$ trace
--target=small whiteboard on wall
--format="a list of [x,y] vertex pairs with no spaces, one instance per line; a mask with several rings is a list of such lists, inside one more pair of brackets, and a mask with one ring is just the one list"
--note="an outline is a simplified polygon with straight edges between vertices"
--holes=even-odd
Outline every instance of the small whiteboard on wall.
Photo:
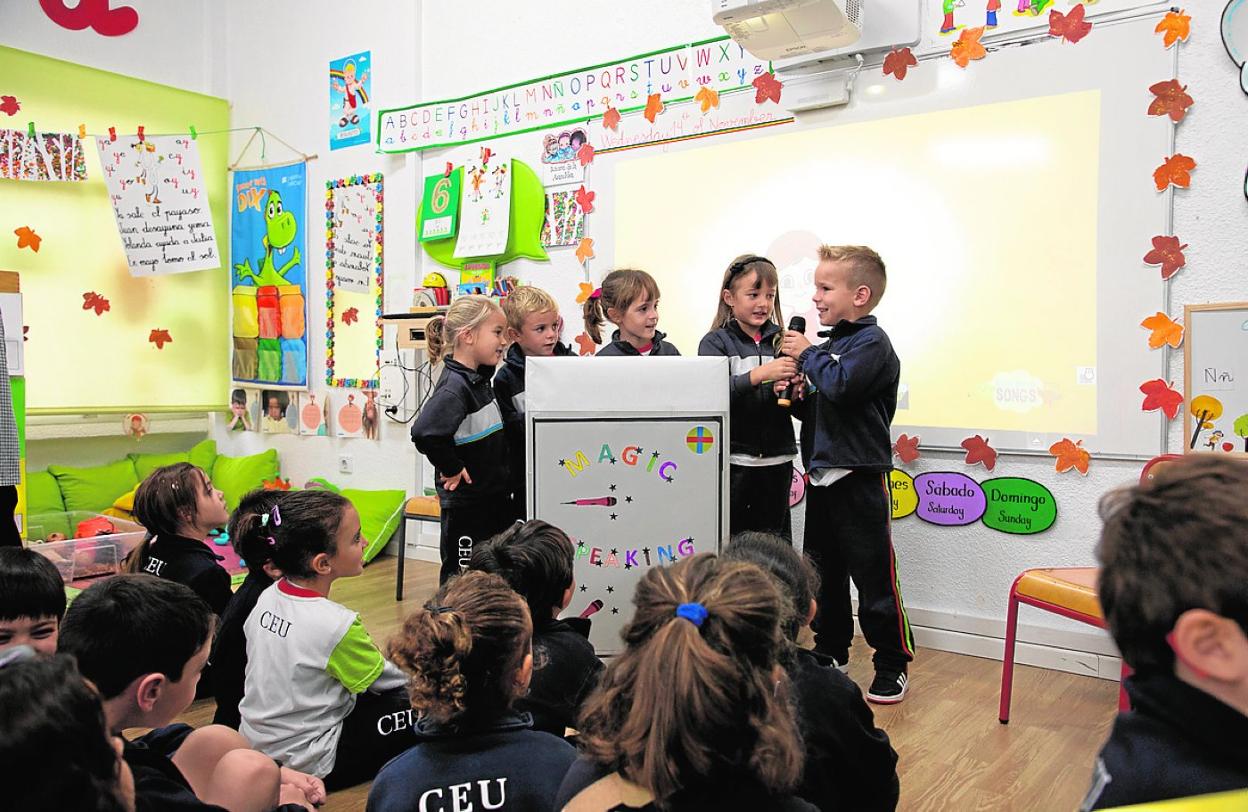
[[1186,306],[1184,311],[1185,339],[1185,450],[1189,452],[1215,452],[1248,451],[1248,302]]
[[526,370],[526,463],[528,475],[527,515],[548,521],[567,532],[576,546],[574,599],[565,614],[577,616],[600,600],[601,608],[593,614],[591,641],[600,655],[621,650],[620,631],[632,615],[632,598],[637,582],[652,567],[665,566],[697,553],[718,551],[728,532],[728,478],[727,453],[729,394],[726,358],[665,358],[530,358]]

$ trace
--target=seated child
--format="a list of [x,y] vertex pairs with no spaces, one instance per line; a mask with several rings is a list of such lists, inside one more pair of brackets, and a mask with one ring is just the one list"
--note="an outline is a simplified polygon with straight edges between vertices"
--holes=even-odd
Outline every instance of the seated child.
[[121,756],[121,742],[107,731],[99,693],[82,678],[72,657],[61,655],[38,656],[32,648],[24,645],[0,652],[0,761],[7,777],[4,783],[5,807],[15,810],[81,810],[85,812],[134,812],[134,779]]
[[358,513],[346,498],[325,490],[287,492],[261,529],[272,542],[272,561],[284,576],[261,594],[244,624],[247,660],[240,732],[263,753],[293,767],[324,778],[330,790],[369,781],[383,764],[411,744],[411,731],[386,722],[410,709],[403,687],[406,681],[402,672],[385,660],[355,612],[328,598],[333,581],[363,572],[363,544]]
[[817,611],[818,574],[811,563],[782,538],[761,532],[747,532],[736,535],[722,554],[723,559],[752,563],[768,574],[789,604],[783,629],[790,645],[784,665],[792,685],[797,720],[806,751],[806,771],[795,794],[824,810],[850,809],[865,812],[893,812],[899,798],[899,781],[896,770],[897,756],[886,733],[875,726],[872,712],[856,683],[835,667],[821,663],[811,652],[795,646],[801,629],[809,625]]
[[555,808],[576,812],[674,809],[811,810],[815,807],[791,795],[801,778],[804,756],[797,724],[786,696],[788,689],[779,661],[787,646],[781,627],[786,605],[768,576],[755,565],[722,560],[711,554],[698,554],[668,566],[650,568],[639,580],[634,597],[635,615],[621,633],[626,649],[608,664],[580,719],[581,756],[563,780]]
[[1100,502],[1104,524],[1098,554],[1102,566],[1098,594],[1110,631],[1126,663],[1135,670],[1125,683],[1133,710],[1119,715],[1097,761],[1083,809],[1101,809],[1248,788],[1248,656],[1248,462],[1220,454],[1190,454],[1159,469],[1154,481],[1108,494]]
[[0,547],[0,650],[13,646],[28,645],[43,654],[56,653],[59,629],[66,607],[66,595],[63,581],[54,564],[38,552],[22,547]]
[[221,617],[211,655],[213,691],[217,705],[213,723],[238,729],[241,719],[238,708],[244,694],[245,671],[247,659],[244,625],[261,593],[281,576],[281,572],[272,562],[272,547],[269,543],[267,527],[272,518],[271,512],[286,492],[279,490],[254,490],[243,497],[230,520],[228,531],[231,545],[248,567],[248,575],[234,594]]
[[75,656],[82,674],[101,692],[108,731],[116,735],[133,726],[159,728],[136,740],[124,740],[124,757],[134,776],[137,810],[149,810],[269,810],[279,803],[296,805],[294,809],[325,800],[321,781],[282,766],[253,749],[237,731],[215,725],[192,731],[183,724],[161,729],[191,704],[202,669],[207,662],[215,617],[208,606],[185,585],[143,574],[120,575],[95,583],[76,597],[65,616],[60,635],[60,651]]
[[527,717],[512,710],[512,701],[526,689],[534,663],[530,650],[531,624],[523,601],[499,576],[471,571],[446,583],[434,598],[407,618],[401,633],[392,640],[387,651],[410,676],[410,704],[419,717],[415,724],[416,744],[385,766],[372,783],[367,808],[370,812],[404,812],[417,809],[486,809],[551,810],[561,779],[576,757],[571,745],[549,734],[531,731]]
[[188,462],[156,468],[139,486],[135,494],[134,511],[136,519],[147,531],[147,537],[127,558],[127,571],[148,573],[186,585],[205,601],[216,615],[221,615],[232,595],[230,576],[220,564],[222,557],[215,554],[204,541],[210,531],[226,524],[229,518],[222,493],[213,487],[205,473]]
[[516,700],[515,707],[532,715],[534,729],[562,736],[568,727],[574,727],[583,702],[593,688],[603,667],[588,639],[588,621],[577,619],[579,628],[557,617],[570,603],[576,587],[573,578],[574,547],[564,532],[542,520],[531,520],[514,526],[473,551],[469,569],[499,574],[527,602],[533,623],[533,673],[528,692]]

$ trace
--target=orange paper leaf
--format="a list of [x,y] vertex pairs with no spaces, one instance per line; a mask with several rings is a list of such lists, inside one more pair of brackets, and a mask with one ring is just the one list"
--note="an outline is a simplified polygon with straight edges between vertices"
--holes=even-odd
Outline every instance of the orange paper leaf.
[[980,42],[980,38],[984,31],[984,27],[962,29],[958,38],[952,45],[950,55],[954,62],[964,69],[971,60],[983,59],[986,55],[986,50]]
[[575,252],[578,261],[583,264],[589,259],[595,256],[593,249],[594,240],[591,238],[582,238]]
[[575,201],[584,213],[592,213],[594,210],[594,200],[596,196],[595,192],[587,191],[583,184],[574,194]]
[[1077,470],[1081,475],[1087,475],[1090,459],[1090,453],[1082,447],[1082,440],[1072,442],[1069,438],[1064,438],[1050,447],[1049,453],[1056,457],[1055,469],[1059,474],[1073,469]]
[[1065,14],[1055,9],[1050,10],[1049,27],[1049,36],[1060,37],[1066,42],[1076,43],[1089,33],[1093,24],[1084,20],[1085,8],[1083,4],[1076,4]]
[[580,335],[576,336],[575,341],[578,347],[578,354],[582,356],[593,356],[597,349],[597,345],[586,332],[582,332]]
[[604,128],[616,131],[621,117],[619,111],[613,107],[609,107],[603,115],[602,120]]
[[1148,341],[1149,347],[1156,350],[1166,343],[1176,349],[1182,344],[1184,333],[1184,326],[1170,319],[1165,313],[1159,311],[1153,316],[1145,318],[1140,324],[1151,331]]
[[172,339],[167,329],[158,328],[150,330],[149,338],[149,342],[156,344],[157,349],[163,349],[164,343],[172,343]]
[[579,285],[579,291],[576,297],[576,304],[583,304],[588,300],[594,289],[590,283],[586,282],[582,282],[577,284]]
[[12,117],[20,110],[21,106],[20,102],[16,97],[9,95],[0,96],[0,112]]
[[351,307],[343,312],[341,318],[343,324],[350,325],[358,321],[358,307]]
[[1163,280],[1168,279],[1184,266],[1186,261],[1182,252],[1188,244],[1180,244],[1179,239],[1173,236],[1158,235],[1152,238],[1153,249],[1148,252],[1143,258],[1144,264],[1155,265],[1160,265]]
[[589,143],[586,143],[581,146],[577,152],[577,157],[581,165],[584,166],[593,162],[594,158],[595,150]]
[[719,93],[709,87],[704,85],[699,89],[694,98],[699,103],[700,107],[701,113],[705,114],[712,108],[719,108]]
[[978,434],[967,438],[959,445],[967,451],[965,462],[968,465],[982,464],[987,470],[992,471],[995,467],[998,452],[990,446],[987,439]]
[[17,248],[20,249],[26,247],[37,253],[39,250],[42,238],[35,233],[29,226],[23,226],[13,230],[17,238]]
[[1184,400],[1183,395],[1175,390],[1162,379],[1155,379],[1146,382],[1139,387],[1140,391],[1146,396],[1142,404],[1142,411],[1162,410],[1168,419],[1174,419],[1178,414]]
[[647,120],[653,124],[657,116],[665,109],[663,103],[660,98],[660,94],[648,94],[646,105],[643,114]]
[[1174,78],[1166,81],[1157,83],[1148,88],[1156,97],[1149,105],[1148,114],[1154,116],[1169,115],[1174,123],[1180,122],[1184,117],[1188,108],[1194,104],[1194,100],[1186,91],[1186,85],[1181,85]]
[[283,480],[279,475],[272,480],[262,480],[262,485],[264,490],[274,490],[289,491],[292,487],[291,481],[288,479]]
[[1190,15],[1186,15],[1182,9],[1177,12],[1171,11],[1167,13],[1155,28],[1155,33],[1162,33],[1164,47],[1169,48],[1177,41],[1186,41],[1189,36],[1191,19]]
[[909,67],[917,66],[917,60],[909,47],[894,49],[885,57],[883,64],[883,74],[892,75],[898,80],[904,80]]
[[921,454],[919,450],[920,436],[911,437],[906,434],[901,434],[893,445],[893,451],[894,455],[898,456],[903,464],[907,464],[920,458]]
[[89,310],[94,309],[97,316],[102,315],[102,313],[111,309],[109,300],[93,291],[82,294],[84,301],[82,308],[84,310]]
[[779,105],[783,84],[776,79],[774,72],[767,72],[756,77],[752,83],[756,90],[756,104],[761,104],[769,99]]
[[1184,188],[1189,188],[1191,180],[1190,173],[1198,165],[1194,159],[1180,153],[1176,153],[1165,160],[1152,174],[1158,191],[1164,191],[1170,184]]

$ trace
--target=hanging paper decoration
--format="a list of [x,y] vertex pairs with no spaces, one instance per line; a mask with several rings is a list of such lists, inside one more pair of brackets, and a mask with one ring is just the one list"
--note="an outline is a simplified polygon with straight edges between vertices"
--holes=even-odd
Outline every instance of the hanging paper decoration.
[[950,54],[952,59],[959,67],[966,68],[970,60],[982,60],[987,54],[985,47],[980,43],[980,38],[984,32],[984,27],[962,29],[957,40],[952,44]]
[[961,446],[967,453],[964,462],[968,465],[982,464],[987,470],[992,471],[995,467],[998,452],[989,445],[987,438],[977,434],[962,441]]
[[21,109],[21,105],[18,99],[11,95],[0,95],[0,112],[12,117]]
[[109,300],[96,292],[92,291],[83,294],[84,302],[82,308],[84,310],[94,310],[96,315],[99,316],[111,309]]
[[904,80],[909,67],[917,66],[917,60],[909,47],[894,49],[885,57],[883,64],[883,74],[893,76],[899,81]]
[[915,436],[911,437],[903,433],[898,438],[894,443],[892,448],[894,455],[898,456],[903,464],[908,464],[920,458],[921,454],[919,450],[920,436]]
[[594,292],[594,286],[587,282],[578,282],[579,291],[577,294],[575,301],[578,305],[585,303]]
[[84,148],[81,140],[72,133],[44,132],[38,133],[32,132],[33,125],[26,130],[0,129],[0,179],[28,181],[83,181],[87,179]]
[[345,310],[342,314],[341,319],[344,325],[351,325],[358,321],[358,308],[352,307]]
[[646,119],[653,124],[656,118],[664,109],[664,105],[661,100],[660,95],[656,93],[647,95],[647,100],[643,114]]
[[1148,341],[1150,349],[1157,349],[1166,344],[1177,349],[1182,343],[1184,335],[1184,326],[1170,319],[1168,315],[1159,311],[1153,316],[1145,318],[1139,325],[1151,331]]
[[576,156],[581,166],[585,166],[593,162],[595,153],[593,146],[587,142],[580,147],[577,151]]
[[151,329],[149,336],[149,342],[155,344],[157,349],[163,349],[164,343],[172,343],[173,340],[170,335],[169,330],[161,328]]
[[1050,446],[1049,453],[1056,458],[1055,468],[1058,473],[1063,473],[1072,469],[1077,471],[1082,475],[1086,476],[1089,468],[1090,458],[1090,453],[1082,447],[1082,440],[1072,441],[1066,437]]
[[1184,399],[1183,395],[1162,379],[1154,379],[1141,384],[1139,388],[1145,397],[1141,407],[1143,411],[1151,411],[1160,410],[1171,420],[1177,416]]
[[1195,428],[1189,444],[1189,449],[1195,449],[1202,430],[1215,428],[1215,421],[1222,416],[1224,409],[1223,403],[1216,397],[1209,395],[1199,395],[1192,399],[1189,408],[1191,414],[1195,419]]
[[752,85],[756,88],[755,100],[756,104],[763,104],[767,99],[779,105],[783,85],[776,77],[774,72],[768,72],[760,75],[753,80]]
[[1179,123],[1184,117],[1188,108],[1194,104],[1193,98],[1186,92],[1187,86],[1181,85],[1175,78],[1149,86],[1149,90],[1155,97],[1148,107],[1148,114],[1152,116],[1159,116],[1168,115],[1175,124]]
[[1074,6],[1065,15],[1055,8],[1050,11],[1049,26],[1049,36],[1060,37],[1063,41],[1073,44],[1078,42],[1092,30],[1092,23],[1085,21],[1085,6],[1081,3]]
[[1197,164],[1195,160],[1190,157],[1177,152],[1176,154],[1167,158],[1153,173],[1153,178],[1158,191],[1163,191],[1170,185],[1183,188],[1189,188],[1191,180],[1190,172],[1196,168]]
[[719,107],[719,93],[708,86],[703,85],[695,95],[694,100],[699,104],[701,113],[706,114],[710,109]]
[[575,252],[578,261],[583,264],[595,256],[593,249],[594,241],[592,238],[582,238]]
[[618,110],[613,107],[609,107],[603,116],[602,122],[604,127],[613,131],[617,131],[621,116]]
[[63,0],[39,0],[41,7],[48,18],[58,25],[69,30],[78,31],[90,28],[102,36],[112,37],[126,35],[137,27],[139,20],[138,12],[130,6],[111,6],[110,2],[89,2],[81,0],[71,7]]
[[1152,238],[1153,249],[1146,253],[1143,258],[1144,264],[1155,265],[1160,265],[1163,280],[1167,280],[1185,266],[1186,261],[1183,252],[1188,244],[1180,244],[1179,239],[1173,236],[1158,235]]
[[578,348],[578,354],[581,356],[590,356],[594,355],[597,349],[597,345],[593,340],[585,331],[574,338]]
[[585,214],[594,212],[594,200],[596,196],[595,192],[587,191],[583,184],[575,193],[575,199],[576,203]]
[[1055,496],[1046,486],[1029,479],[1014,477],[1001,477],[983,481],[980,485],[986,496],[986,509],[981,521],[988,528],[1001,532],[1017,535],[1033,535],[1044,531],[1053,526],[1057,517],[1057,508]]
[[1169,48],[1179,41],[1185,42],[1189,38],[1191,17],[1185,14],[1183,10],[1168,12],[1155,27],[1155,33],[1163,33],[1163,47]]
[[28,248],[37,253],[41,244],[42,238],[28,226],[23,226],[14,230],[14,233],[17,237],[17,249]]
[[916,515],[925,522],[943,526],[964,526],[977,522],[984,516],[987,506],[986,494],[980,484],[964,474],[956,472],[928,472],[915,477],[915,489],[918,496],[918,507]]

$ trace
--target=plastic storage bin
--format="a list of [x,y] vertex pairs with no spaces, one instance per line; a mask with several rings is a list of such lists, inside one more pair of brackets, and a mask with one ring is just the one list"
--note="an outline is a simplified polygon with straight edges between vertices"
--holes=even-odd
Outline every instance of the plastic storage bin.
[[[118,573],[126,556],[141,543],[146,533],[142,526],[132,521],[84,511],[71,512],[31,515],[28,524],[28,546],[51,560],[57,567],[67,585],[82,588],[99,578]],[[56,538],[55,534],[65,535],[66,540],[46,541],[49,536]],[[84,537],[74,537],[81,531]]]

